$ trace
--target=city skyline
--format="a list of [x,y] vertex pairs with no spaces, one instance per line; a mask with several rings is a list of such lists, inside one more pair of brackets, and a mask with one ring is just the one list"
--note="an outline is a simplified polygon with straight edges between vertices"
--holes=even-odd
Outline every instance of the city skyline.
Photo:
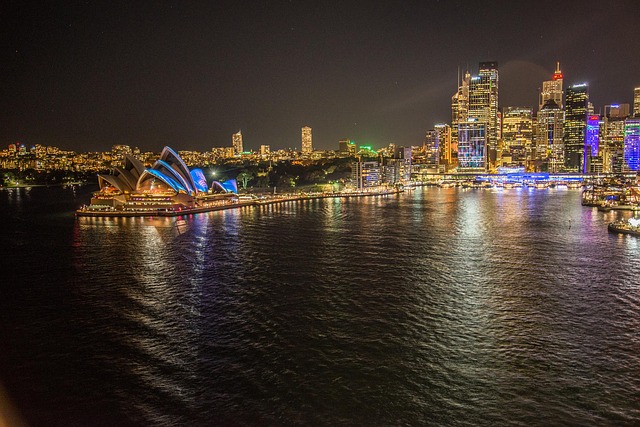
[[[458,69],[478,74],[477,63],[496,60],[500,65],[500,106],[538,106],[542,82],[549,80],[559,60],[566,88],[586,81],[596,113],[608,104],[633,103],[634,88],[640,86],[640,59],[630,51],[613,47],[613,40],[635,40],[640,30],[633,25],[632,1],[610,5],[580,2],[541,20],[553,3],[545,1],[534,6],[481,4],[472,8],[461,3],[429,4],[373,5],[365,11],[350,3],[335,8],[282,3],[251,8],[246,5],[175,4],[120,6],[105,4],[45,6],[12,5],[8,11],[4,38],[9,41],[8,60],[2,70],[5,97],[0,144],[53,145],[76,151],[104,150],[115,144],[126,144],[146,150],[166,143],[187,150],[202,150],[229,145],[229,136],[242,128],[245,149],[258,151],[261,145],[283,148],[300,146],[300,127],[307,124],[314,129],[314,149],[336,149],[339,140],[346,138],[378,147],[392,143],[418,146],[435,123],[450,123],[451,94],[456,91]],[[600,28],[616,28],[615,37],[590,37]],[[532,17],[525,22],[507,18],[522,14]]]

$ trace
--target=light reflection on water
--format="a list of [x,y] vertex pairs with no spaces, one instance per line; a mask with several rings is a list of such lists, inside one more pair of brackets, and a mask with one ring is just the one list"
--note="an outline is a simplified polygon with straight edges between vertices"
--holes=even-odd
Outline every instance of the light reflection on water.
[[[636,396],[640,393],[639,357],[640,295],[638,238],[609,235],[605,224],[626,213],[604,213],[580,206],[579,191],[521,190],[488,191],[426,188],[402,195],[372,198],[310,200],[171,218],[77,219],[68,232],[71,242],[59,241],[60,249],[51,251],[49,264],[70,263],[70,269],[49,273],[51,287],[62,289],[34,302],[21,293],[1,307],[28,325],[44,311],[59,320],[40,323],[39,347],[17,343],[30,358],[55,369],[63,362],[56,356],[62,347],[73,350],[64,357],[77,361],[62,398],[43,394],[41,407],[32,408],[33,420],[42,422],[53,400],[62,399],[88,422],[96,419],[96,409],[81,402],[94,402],[112,412],[113,421],[167,425],[236,424],[408,425],[479,424],[632,424],[640,419]],[[25,368],[20,377],[36,384],[62,380]],[[58,414],[61,420],[79,419],[72,408]],[[23,354],[17,352],[2,362],[13,363]],[[64,313],[51,307],[64,304]]]

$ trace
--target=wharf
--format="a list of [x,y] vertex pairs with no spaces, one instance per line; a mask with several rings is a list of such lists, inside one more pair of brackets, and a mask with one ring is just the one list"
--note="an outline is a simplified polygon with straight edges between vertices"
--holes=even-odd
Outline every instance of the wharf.
[[381,196],[401,193],[403,189],[392,189],[394,190],[374,191],[347,192],[311,194],[272,196],[262,199],[242,200],[237,202],[217,205],[201,206],[173,209],[150,211],[152,210],[126,210],[108,209],[100,210],[83,208],[76,211],[76,217],[172,217],[223,210],[240,208],[251,206],[260,206],[283,203],[285,202],[332,198],[343,198],[364,197]]

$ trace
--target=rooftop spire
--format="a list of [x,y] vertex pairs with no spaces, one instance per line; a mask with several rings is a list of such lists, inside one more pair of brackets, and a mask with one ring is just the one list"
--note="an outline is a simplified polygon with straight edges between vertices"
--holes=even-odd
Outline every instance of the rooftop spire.
[[553,75],[553,81],[563,79],[563,75],[560,69],[559,61],[558,60],[556,67],[556,69]]

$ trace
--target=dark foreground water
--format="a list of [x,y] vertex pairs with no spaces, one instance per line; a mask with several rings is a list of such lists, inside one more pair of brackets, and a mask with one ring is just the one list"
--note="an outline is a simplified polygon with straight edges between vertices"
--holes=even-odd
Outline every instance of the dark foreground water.
[[426,188],[398,196],[341,200],[319,200],[196,215],[177,223],[175,219],[73,219],[72,210],[87,201],[90,189],[35,188],[0,192],[0,272],[0,382],[24,419],[32,425],[627,425],[640,424],[640,239],[609,235],[605,225],[619,215],[581,207],[579,191],[543,190],[490,191]]

